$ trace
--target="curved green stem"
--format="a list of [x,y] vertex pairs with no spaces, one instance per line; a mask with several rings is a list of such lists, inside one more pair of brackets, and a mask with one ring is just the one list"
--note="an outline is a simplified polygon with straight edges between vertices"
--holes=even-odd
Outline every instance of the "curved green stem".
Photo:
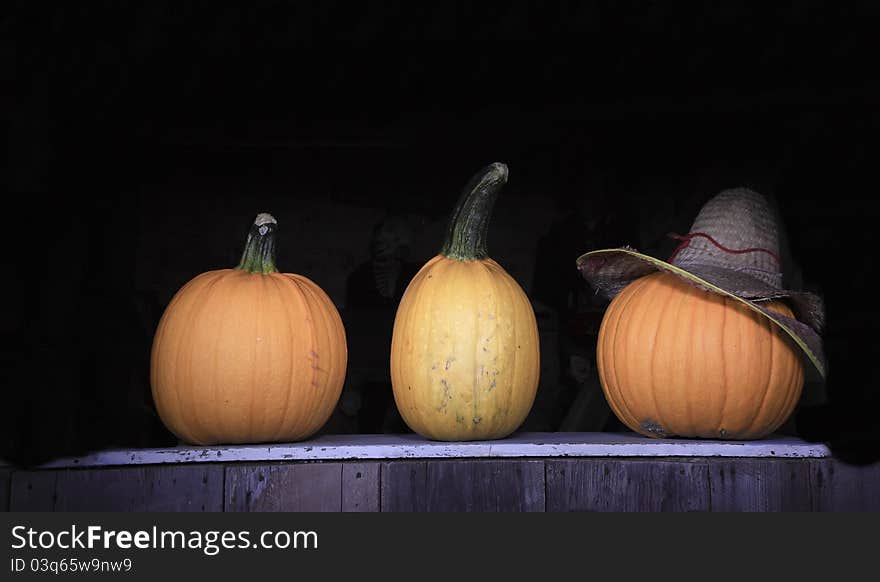
[[242,257],[236,269],[254,273],[270,274],[278,271],[275,264],[275,232],[277,228],[277,222],[269,213],[259,213],[250,228]]
[[451,217],[441,254],[449,258],[460,260],[479,260],[488,258],[486,243],[488,226],[494,204],[498,194],[508,178],[508,169],[505,164],[496,162],[480,170],[466,185]]

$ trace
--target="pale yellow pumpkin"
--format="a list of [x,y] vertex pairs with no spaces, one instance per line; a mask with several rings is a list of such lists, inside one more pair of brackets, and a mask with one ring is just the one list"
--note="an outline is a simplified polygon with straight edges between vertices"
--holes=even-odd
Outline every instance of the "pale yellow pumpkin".
[[[796,351],[782,331],[769,320],[732,298],[702,290],[667,272],[660,272],[634,280],[616,296],[607,309],[598,335],[597,361],[601,384],[607,400],[617,417],[632,430],[651,437],[673,436],[733,439],[757,439],[772,433],[788,419],[796,406],[804,384],[803,366]],[[791,310],[781,301],[767,301],[762,306],[793,318]]]
[[464,193],[451,222],[449,235],[441,253],[426,263],[409,284],[397,310],[391,346],[391,375],[394,397],[400,414],[411,429],[428,438],[440,440],[475,440],[503,438],[517,429],[527,417],[536,396],[540,370],[539,339],[535,317],[530,301],[518,283],[496,262],[486,255],[485,236],[492,203],[507,177],[506,165],[494,164],[476,176]]

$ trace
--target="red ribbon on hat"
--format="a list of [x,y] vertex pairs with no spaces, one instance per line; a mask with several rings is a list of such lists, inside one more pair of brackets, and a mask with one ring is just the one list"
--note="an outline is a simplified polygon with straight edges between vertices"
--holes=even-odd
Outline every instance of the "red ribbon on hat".
[[742,254],[752,252],[763,252],[769,254],[778,264],[781,262],[777,254],[767,249],[758,247],[743,249],[731,249],[721,244],[708,234],[699,232],[694,232],[687,235],[681,235],[674,233],[667,233],[669,237],[683,242],[675,249],[667,261],[671,263],[677,254],[683,249],[688,246],[692,239],[696,237],[702,237],[707,239],[718,248],[725,252],[733,254]]

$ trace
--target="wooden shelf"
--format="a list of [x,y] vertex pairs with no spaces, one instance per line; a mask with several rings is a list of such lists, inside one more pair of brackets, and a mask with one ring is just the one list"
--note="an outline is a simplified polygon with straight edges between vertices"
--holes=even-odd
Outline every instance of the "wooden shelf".
[[522,433],[498,441],[448,443],[425,440],[415,435],[328,435],[297,443],[285,444],[98,451],[81,457],[60,459],[32,468],[0,467],[0,510],[36,511],[495,511],[880,511],[880,463],[859,467],[837,460],[827,446],[781,435],[758,441],[721,441],[674,439],[651,439],[628,433]]
[[820,458],[830,456],[830,450],[822,443],[809,443],[794,437],[778,436],[756,441],[677,439],[653,439],[630,433],[520,433],[507,438],[493,441],[445,442],[427,440],[416,435],[328,435],[297,443],[229,446],[181,446],[172,448],[99,451],[86,456],[57,459],[39,468],[72,468],[217,462],[276,462],[358,460],[512,458],[599,457],[734,457],[757,458]]

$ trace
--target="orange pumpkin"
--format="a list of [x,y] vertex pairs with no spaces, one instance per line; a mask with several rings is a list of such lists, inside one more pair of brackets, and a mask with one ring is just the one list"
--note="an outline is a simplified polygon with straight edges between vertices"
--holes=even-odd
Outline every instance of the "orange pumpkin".
[[179,438],[193,444],[248,443],[303,440],[325,425],[339,398],[346,373],[347,348],[344,328],[338,311],[324,291],[305,276],[278,272],[275,266],[274,237],[277,223],[269,214],[260,214],[251,228],[241,262],[236,268],[210,271],[199,275],[179,290],[165,310],[155,334],[151,357],[152,396],[163,423]]
[[[733,299],[697,288],[670,273],[659,272],[633,281],[616,296],[607,309],[598,335],[597,362],[603,391],[615,415],[632,430],[651,437],[673,436],[736,439],[756,439],[770,434],[787,420],[799,399],[804,382],[804,371],[797,353],[781,331],[766,318]],[[791,310],[781,301],[769,301],[761,305],[793,318]]]
[[474,177],[467,187],[453,214],[445,244],[440,253],[425,264],[409,284],[397,310],[391,346],[391,375],[394,397],[400,414],[411,429],[425,437],[440,440],[474,440],[503,438],[516,430],[526,418],[535,400],[540,368],[538,329],[530,301],[520,286],[498,263],[487,256],[485,241],[491,209],[498,192],[507,179],[507,167],[502,164],[492,164]]

